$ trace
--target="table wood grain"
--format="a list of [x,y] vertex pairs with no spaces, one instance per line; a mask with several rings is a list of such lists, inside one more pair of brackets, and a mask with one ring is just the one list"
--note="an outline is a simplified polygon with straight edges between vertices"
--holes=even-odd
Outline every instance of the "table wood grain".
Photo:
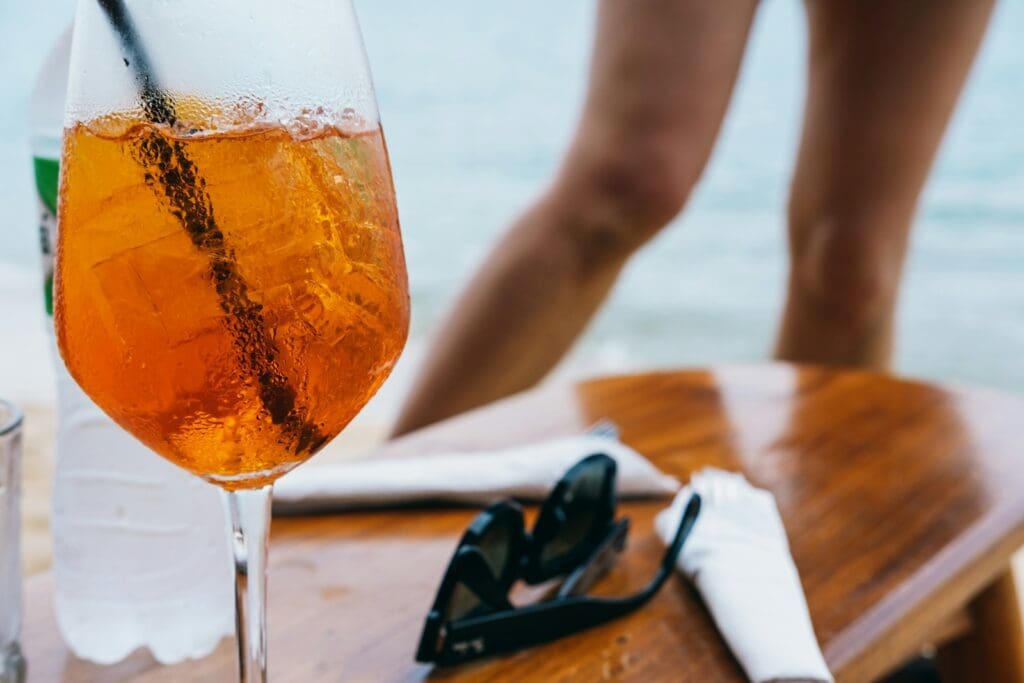
[[[1011,554],[1024,543],[1024,471],[1019,433],[1024,421],[1024,399],[981,389],[943,388],[870,373],[775,365],[654,373],[598,379],[574,385],[552,385],[451,420],[389,444],[376,457],[506,445],[577,432],[603,417],[619,424],[623,439],[679,479],[708,464],[744,472],[754,484],[771,489],[777,497],[823,651],[839,682],[872,681],[915,652],[1007,566]],[[456,540],[475,512],[468,509],[423,508],[274,519],[270,566],[270,679],[281,682],[352,681],[742,681],[742,675],[697,597],[681,578],[674,578],[647,608],[615,622],[526,652],[442,671],[412,662],[421,623]],[[52,614],[52,581],[46,574],[28,581],[23,639],[33,683],[232,681],[233,644],[225,641],[210,658],[163,668],[142,652],[111,668],[76,660],[60,641]],[[665,501],[622,503],[633,522],[627,553],[598,589],[604,594],[624,594],[647,582],[663,549],[652,530],[652,518]]]

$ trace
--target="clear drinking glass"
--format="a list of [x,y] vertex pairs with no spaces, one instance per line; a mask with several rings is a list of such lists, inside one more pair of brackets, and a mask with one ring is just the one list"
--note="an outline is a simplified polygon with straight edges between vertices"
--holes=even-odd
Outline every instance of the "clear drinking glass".
[[388,375],[406,340],[409,312],[407,281],[390,169],[357,20],[348,0],[79,0],[72,50],[60,191],[55,320],[60,351],[71,374],[91,398],[118,423],[163,457],[225,489],[234,550],[240,680],[266,681],[265,562],[272,481],[312,456],[356,415]]
[[10,404],[0,399],[0,683],[20,683],[24,680],[25,666],[18,643],[20,632],[22,601],[21,597],[20,510],[21,470],[21,414]]

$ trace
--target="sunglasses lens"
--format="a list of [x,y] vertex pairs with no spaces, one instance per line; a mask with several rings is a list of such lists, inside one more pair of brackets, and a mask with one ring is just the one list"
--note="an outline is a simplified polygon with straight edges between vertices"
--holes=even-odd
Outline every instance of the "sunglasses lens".
[[544,571],[556,571],[557,566],[579,549],[584,542],[593,535],[598,524],[604,525],[607,521],[607,512],[602,500],[609,468],[596,461],[593,466],[584,467],[565,489],[562,498],[555,502],[555,514],[560,524],[554,534],[540,551],[540,564]]
[[[510,556],[517,519],[509,515],[494,518],[483,531],[475,544],[488,566],[496,582],[500,584],[508,580]],[[443,618],[448,621],[460,619],[475,611],[479,612],[484,604],[477,595],[460,581],[454,587]]]
[[477,546],[484,557],[495,579],[501,582],[506,578],[509,570],[508,564],[511,550],[516,519],[510,515],[498,516],[488,526],[477,542]]
[[482,603],[475,593],[461,583],[456,583],[451,595],[448,605],[443,618],[446,622],[463,618],[477,609]]

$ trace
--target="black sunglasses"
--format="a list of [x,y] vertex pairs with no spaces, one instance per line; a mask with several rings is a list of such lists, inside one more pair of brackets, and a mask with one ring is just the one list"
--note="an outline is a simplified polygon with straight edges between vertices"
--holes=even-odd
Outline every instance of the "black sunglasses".
[[[623,549],[629,525],[627,517],[615,521],[615,461],[604,453],[588,456],[568,470],[543,503],[532,533],[525,530],[522,508],[513,501],[499,501],[481,512],[465,531],[450,562],[427,617],[416,655],[417,661],[452,664],[544,643],[607,622],[637,609],[655,595],[672,571],[679,553],[700,511],[700,497],[694,493],[687,505],[675,535],[654,578],[642,591],[624,598],[599,598],[585,595],[594,582],[608,570]],[[553,599],[522,607],[512,606],[508,596],[512,585],[520,579],[531,585],[565,576]]]

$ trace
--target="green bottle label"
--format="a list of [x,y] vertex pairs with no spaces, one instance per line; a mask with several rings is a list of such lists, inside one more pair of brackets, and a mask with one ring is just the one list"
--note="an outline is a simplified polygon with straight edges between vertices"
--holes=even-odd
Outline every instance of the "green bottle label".
[[59,160],[35,157],[33,158],[37,190],[40,198],[44,205],[49,210],[51,214],[56,215],[57,205],[59,170]]
[[59,170],[59,160],[34,156],[33,161],[37,191],[40,202],[40,213],[39,234],[44,270],[44,301],[47,314],[53,316],[53,281]]

